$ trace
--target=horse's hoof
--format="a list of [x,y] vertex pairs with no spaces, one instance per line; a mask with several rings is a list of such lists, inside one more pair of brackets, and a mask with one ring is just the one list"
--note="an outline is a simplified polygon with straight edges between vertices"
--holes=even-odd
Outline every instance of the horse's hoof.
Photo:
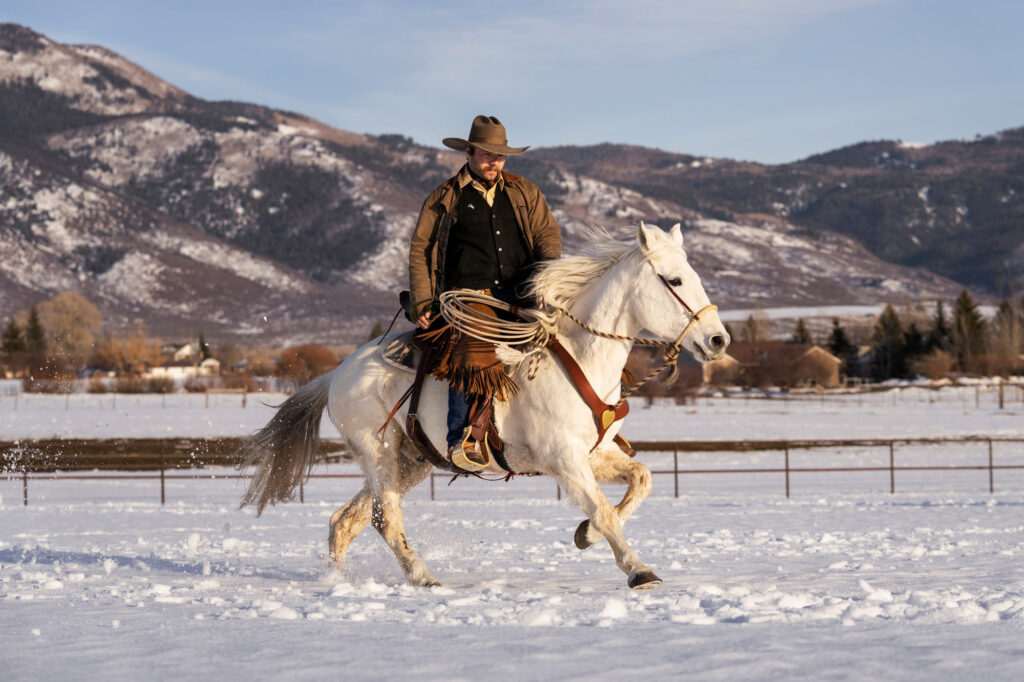
[[651,589],[662,583],[661,579],[650,570],[644,570],[630,574],[628,580],[628,586],[632,589],[638,590],[645,589]]
[[427,571],[425,575],[421,575],[414,579],[410,579],[410,582],[416,586],[428,588],[439,587],[442,585],[441,581]]
[[584,520],[577,528],[574,535],[574,543],[581,551],[595,544],[587,539],[590,524],[590,520]]

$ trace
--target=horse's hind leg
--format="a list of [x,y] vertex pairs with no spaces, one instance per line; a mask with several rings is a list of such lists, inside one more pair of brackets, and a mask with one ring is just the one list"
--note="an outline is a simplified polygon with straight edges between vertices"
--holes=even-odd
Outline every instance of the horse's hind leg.
[[[350,544],[371,522],[373,515],[373,498],[368,482],[348,504],[334,512],[331,518],[328,542],[331,562],[340,568],[344,561],[345,555]],[[400,497],[421,482],[431,470],[430,465],[410,461],[401,456],[399,464],[399,481],[398,492]]]
[[[623,498],[614,508],[623,526],[635,510],[646,498],[651,491],[652,485],[651,473],[649,468],[626,455],[618,446],[613,445],[596,451],[592,455],[592,467],[596,480],[600,483],[624,483],[628,486]],[[589,520],[583,520],[574,534],[574,542],[578,548],[585,549],[601,540],[602,536],[591,527]]]
[[[431,465],[399,452],[400,438],[393,438],[390,447],[379,449],[373,462],[367,462],[368,483],[372,491],[371,523],[391,548],[408,581],[418,586],[435,586],[440,584],[410,545],[405,534],[401,499],[407,491],[423,480],[431,472]],[[402,444],[409,446],[407,440]]]
[[328,541],[330,559],[332,563],[340,568],[344,561],[348,547],[355,538],[371,522],[372,504],[372,497],[368,485],[364,485],[360,492],[347,504],[335,512],[331,517]]

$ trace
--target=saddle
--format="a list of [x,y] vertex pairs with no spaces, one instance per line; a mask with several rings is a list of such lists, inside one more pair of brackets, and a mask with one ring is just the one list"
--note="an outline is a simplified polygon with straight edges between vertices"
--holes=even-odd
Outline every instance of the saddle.
[[413,343],[413,339],[416,334],[416,329],[398,335],[387,344],[381,352],[384,361],[395,368],[411,372],[416,372],[417,366],[421,353]]
[[[396,337],[382,350],[382,358],[389,364],[397,368],[415,373],[413,384],[396,403],[380,431],[381,434],[404,403],[409,401],[409,409],[406,420],[406,431],[421,455],[420,461],[428,461],[437,468],[457,474],[468,474],[472,473],[455,466],[433,446],[420,425],[417,414],[418,405],[424,379],[437,366],[444,349],[433,342],[438,336],[438,328],[429,330],[412,330]],[[495,461],[507,472],[513,473],[504,457],[504,447],[492,418],[493,401],[489,397],[475,401],[471,407],[469,423],[471,436],[476,442],[486,442]]]

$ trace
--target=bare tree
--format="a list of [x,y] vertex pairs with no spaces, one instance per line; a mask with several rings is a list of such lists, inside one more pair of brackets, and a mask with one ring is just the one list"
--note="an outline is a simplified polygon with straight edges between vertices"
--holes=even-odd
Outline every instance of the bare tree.
[[1017,369],[1020,365],[1020,357],[1024,350],[1024,299],[1017,305],[1007,299],[1002,301],[993,320],[991,326],[990,341],[996,373],[1004,376]]
[[746,319],[740,330],[740,340],[747,342],[756,342],[770,340],[773,338],[773,330],[771,322],[762,310],[758,309]]
[[281,378],[293,381],[299,384],[303,384],[337,367],[339,363],[337,356],[325,347],[312,344],[305,344],[288,348],[283,351],[277,364],[277,373]]
[[51,354],[60,357],[73,367],[82,367],[94,351],[96,339],[100,336],[102,325],[102,317],[98,308],[82,295],[69,291],[65,291],[37,306],[40,321],[46,335],[46,344]]
[[955,364],[955,358],[949,353],[937,347],[927,353],[914,359],[911,363],[911,367],[914,372],[933,380],[941,379],[949,375]]
[[248,352],[247,348],[238,344],[230,342],[226,342],[216,345],[212,352],[212,357],[220,361],[223,369],[230,369],[246,360]]
[[160,358],[161,341],[157,339],[149,339],[148,331],[141,320],[137,320],[132,331],[127,336],[121,336],[110,334],[106,335],[96,348],[96,358],[99,364],[123,373],[135,373],[140,371],[147,365],[156,364]]

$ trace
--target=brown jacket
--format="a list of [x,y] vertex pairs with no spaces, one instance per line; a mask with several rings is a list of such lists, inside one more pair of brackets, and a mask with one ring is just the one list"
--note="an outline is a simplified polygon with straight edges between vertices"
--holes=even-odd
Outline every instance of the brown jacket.
[[[412,237],[409,261],[410,285],[411,290],[409,316],[413,321],[428,310],[446,288],[443,280],[445,252],[450,228],[454,221],[453,209],[457,204],[460,191],[457,175],[447,181],[428,196],[423,205]],[[533,260],[538,261],[558,258],[561,254],[561,240],[559,227],[539,189],[526,179],[503,171],[504,187],[512,205],[519,228]]]

